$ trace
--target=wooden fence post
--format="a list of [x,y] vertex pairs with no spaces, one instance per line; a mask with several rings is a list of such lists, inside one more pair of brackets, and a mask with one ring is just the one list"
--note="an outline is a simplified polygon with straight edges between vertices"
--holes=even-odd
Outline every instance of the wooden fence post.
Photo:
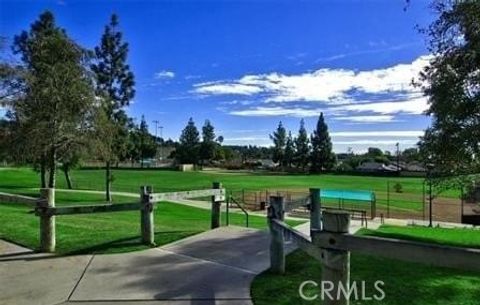
[[270,267],[272,272],[279,274],[283,274],[285,271],[285,262],[284,241],[285,243],[283,232],[275,229],[271,223],[272,219],[284,220],[285,206],[284,198],[280,196],[270,196],[270,203],[268,209],[268,218],[271,235],[270,250]]
[[[211,210],[212,208],[211,215],[211,229],[214,229],[220,227],[221,203],[222,202],[217,200],[216,196],[212,196],[211,199]],[[213,182],[212,188],[215,189],[221,189],[222,187],[221,183],[219,182]]]
[[154,207],[150,195],[153,191],[152,186],[142,186],[140,189],[140,197],[141,227],[141,231],[142,243],[149,245],[155,245],[154,234],[154,222],[153,213]]
[[40,252],[54,252],[56,243],[55,228],[55,216],[49,214],[48,208],[55,207],[55,189],[51,188],[44,188],[40,190],[40,195],[41,199],[37,203],[37,207],[40,212]]
[[[340,289],[348,292],[350,283],[350,252],[348,251],[323,248],[321,249],[322,279],[322,283],[331,283],[334,288],[331,294],[334,299],[330,299],[326,294],[323,305],[349,305],[349,300],[347,297]],[[350,216],[348,212],[340,211],[324,211],[322,215],[322,221],[323,227],[321,231],[333,233],[348,233],[350,222]],[[315,234],[312,239],[314,243],[316,243]],[[336,243],[333,239],[329,242]]]
[[[321,230],[321,196],[320,194],[321,192],[319,188],[310,188],[310,230]],[[312,232],[310,235],[312,236]]]

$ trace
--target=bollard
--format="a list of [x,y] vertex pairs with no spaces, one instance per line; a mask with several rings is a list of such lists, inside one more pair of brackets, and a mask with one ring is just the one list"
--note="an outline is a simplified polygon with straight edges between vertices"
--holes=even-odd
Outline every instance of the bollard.
[[151,194],[153,190],[151,186],[142,186],[140,189],[140,195],[141,227],[141,233],[142,243],[149,245],[155,245],[154,234],[154,223],[153,212],[154,208],[153,203],[151,199]]
[[311,234],[310,234],[312,237],[312,231],[315,230],[321,230],[322,226],[321,225],[321,204],[320,189],[316,188],[311,188],[310,191],[310,228]]
[[[211,229],[214,229],[220,227],[220,220],[221,210],[220,212],[221,207],[221,203],[216,196],[212,196],[211,199]],[[213,182],[212,188],[215,189],[221,189],[222,187],[221,183],[219,182]]]
[[285,255],[284,244],[285,242],[283,232],[275,230],[272,225],[271,222],[273,219],[284,220],[284,215],[285,207],[284,198],[280,196],[270,196],[270,204],[268,208],[268,218],[271,235],[270,250],[270,267],[272,272],[279,274],[285,273]]
[[[323,248],[321,249],[322,279],[322,283],[331,283],[334,288],[331,293],[333,300],[326,296],[323,304],[328,305],[349,305],[349,300],[340,290],[349,291],[350,282],[350,251],[336,250]],[[348,233],[350,222],[350,216],[348,212],[340,211],[325,211],[323,214],[323,225],[322,232],[339,233]],[[315,244],[315,234],[313,237],[313,241]],[[333,239],[331,242],[335,242]]]

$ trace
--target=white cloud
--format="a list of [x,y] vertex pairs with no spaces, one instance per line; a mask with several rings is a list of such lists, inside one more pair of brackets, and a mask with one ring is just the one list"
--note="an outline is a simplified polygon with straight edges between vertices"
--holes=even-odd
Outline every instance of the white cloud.
[[362,112],[371,112],[380,114],[384,115],[401,113],[410,114],[422,114],[428,109],[428,105],[427,98],[422,96],[418,96],[411,99],[402,101],[394,101],[371,103],[367,103],[344,105],[339,107],[334,108],[338,111],[343,110],[343,111]]
[[353,116],[337,117],[333,120],[344,121],[359,123],[381,123],[392,122],[396,121],[394,116],[392,115],[371,115],[369,116]]
[[262,89],[255,86],[250,85],[234,84],[211,84],[204,86],[198,86],[194,91],[198,93],[205,94],[216,95],[220,94],[225,95],[225,94],[240,95],[251,95],[262,92]]
[[172,71],[163,70],[159,72],[156,72],[154,75],[155,79],[171,79],[175,77],[175,73]]
[[243,110],[238,110],[230,111],[229,114],[239,116],[282,116],[303,117],[314,117],[319,115],[322,110],[316,109],[291,108],[275,107],[262,107],[261,106],[257,107]]
[[390,131],[386,130],[382,131],[350,131],[336,132],[332,132],[329,134],[333,137],[418,137],[423,135],[425,131],[419,130],[396,131]]
[[[245,109],[229,111],[229,114],[240,116],[282,116],[305,117],[311,117],[318,116],[320,112],[332,116],[334,120],[362,123],[372,123],[376,122],[381,123],[399,121],[395,119],[395,114],[403,114],[416,115],[423,114],[428,108],[427,98],[423,97],[417,97],[410,100],[400,101],[393,101],[370,103],[361,103],[312,109],[299,107],[289,108],[282,106],[275,106],[269,107],[261,106]],[[352,112],[366,115],[351,115]]]
[[194,91],[201,94],[220,95],[228,94],[253,95],[261,93],[267,95],[266,102],[291,102],[295,101],[320,102],[331,104],[346,104],[352,101],[351,91],[355,90],[365,94],[401,94],[416,93],[418,89],[411,87],[411,82],[428,62],[431,56],[422,56],[407,64],[398,64],[387,68],[362,71],[357,71],[346,69],[320,69],[312,72],[295,75],[289,75],[278,73],[246,75],[237,80],[231,81],[221,81],[213,83],[196,84]]
[[249,137],[227,137],[225,140],[225,141],[230,142],[247,142],[258,141],[262,141],[269,140],[267,136],[253,136]]
[[337,141],[333,140],[331,144],[338,145],[394,145],[397,143],[401,144],[399,145],[413,146],[417,144],[418,140],[413,139],[411,140],[364,140],[342,141]]

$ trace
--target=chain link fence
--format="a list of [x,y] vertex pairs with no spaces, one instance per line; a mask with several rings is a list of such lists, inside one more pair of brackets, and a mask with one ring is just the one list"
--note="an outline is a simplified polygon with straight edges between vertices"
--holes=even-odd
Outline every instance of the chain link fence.
[[[349,210],[354,211],[365,211],[369,219],[373,216],[377,217],[403,219],[422,220],[428,221],[430,216],[430,195],[428,182],[411,184],[400,180],[385,180],[385,189],[375,191],[376,201],[374,204],[367,202],[361,201],[327,198],[321,198],[323,207]],[[259,190],[243,189],[230,192],[236,199],[243,203],[244,207],[250,210],[255,211],[264,210],[268,203],[270,196],[284,196],[287,208],[289,204],[294,205],[303,200],[306,201],[293,209],[293,215],[302,210],[307,210],[304,206],[309,203],[305,199],[309,194],[309,189],[303,189],[281,190],[271,189]],[[461,201],[461,191],[453,189],[440,193],[436,193],[432,188],[432,220],[437,221],[458,223],[462,223],[462,214],[469,213],[476,211],[480,214],[480,207],[476,204],[467,204]]]

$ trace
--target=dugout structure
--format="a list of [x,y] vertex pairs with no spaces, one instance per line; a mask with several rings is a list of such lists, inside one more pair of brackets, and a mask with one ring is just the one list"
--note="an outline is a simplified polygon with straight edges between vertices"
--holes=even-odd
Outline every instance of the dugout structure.
[[326,189],[321,189],[320,193],[321,201],[323,207],[335,207],[339,209],[349,209],[368,210],[364,207],[369,204],[370,211],[370,215],[372,219],[376,217],[376,198],[375,193],[371,191],[359,190],[348,190]]

